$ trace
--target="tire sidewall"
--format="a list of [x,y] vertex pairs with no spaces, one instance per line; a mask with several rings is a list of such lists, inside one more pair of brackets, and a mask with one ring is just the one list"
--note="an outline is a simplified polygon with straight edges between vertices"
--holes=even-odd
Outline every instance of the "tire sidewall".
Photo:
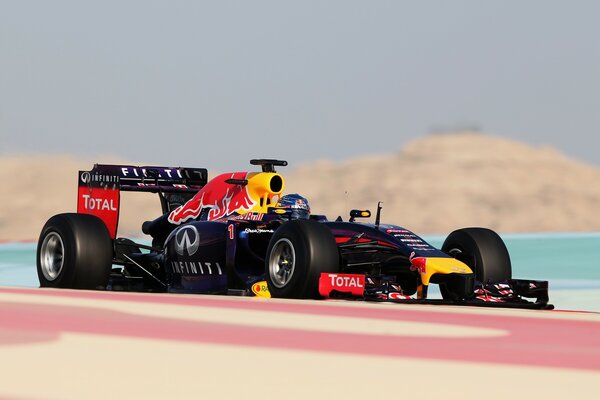
[[[308,249],[307,244],[304,240],[300,232],[296,230],[286,229],[279,234],[275,234],[269,245],[267,252],[267,280],[271,294],[275,297],[290,297],[294,293],[303,291],[304,287],[303,283],[307,281],[308,276],[306,266],[309,261],[308,256]],[[270,270],[271,254],[276,245],[281,239],[285,239],[289,240],[294,252],[295,262],[293,273],[289,281],[284,287],[280,288],[276,287],[273,283]]]
[[[266,276],[269,289],[273,297],[294,298],[318,298],[318,284],[321,272],[337,272],[339,268],[338,250],[330,229],[315,221],[305,220],[294,220],[285,223],[276,231],[270,241],[265,258]],[[294,249],[295,262],[293,274],[284,287],[279,288],[274,285],[270,273],[270,262],[271,254],[275,246],[281,239],[288,239]]]
[[475,274],[476,280],[481,282],[496,281],[504,281],[512,278],[512,270],[509,253],[503,241],[497,233],[487,228],[464,228],[452,232],[443,243],[442,250],[455,258],[456,255],[452,254],[452,249],[458,249],[461,253],[457,258],[465,263],[472,269]]
[[[38,277],[41,287],[48,287],[86,289],[102,289],[106,286],[112,265],[113,253],[113,244],[105,224],[97,217],[84,214],[67,213],[53,216],[44,226],[39,237],[36,255]],[[55,280],[48,280],[44,275],[41,268],[41,251],[44,240],[51,232],[59,235],[63,243],[63,267]]]
[[[38,241],[36,262],[37,260],[37,272],[41,287],[52,287],[69,288],[74,287],[75,276],[76,270],[73,266],[77,257],[77,249],[73,246],[66,245],[69,243],[74,243],[75,239],[73,233],[73,229],[66,222],[67,220],[57,215],[48,220],[42,230]],[[55,233],[59,235],[63,243],[63,266],[58,276],[53,280],[49,280],[43,275],[41,264],[41,251],[44,240],[50,233]]]

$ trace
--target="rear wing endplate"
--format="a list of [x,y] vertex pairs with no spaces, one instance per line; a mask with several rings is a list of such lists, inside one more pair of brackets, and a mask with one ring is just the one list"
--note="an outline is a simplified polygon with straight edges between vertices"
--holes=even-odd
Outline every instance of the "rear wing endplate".
[[[91,171],[79,171],[78,180],[78,190],[77,213],[95,215],[103,221],[107,227],[111,238],[115,239],[118,225],[120,204],[120,191],[149,192],[162,194],[171,194],[178,193],[186,197],[190,197],[203,187],[208,182],[208,173],[206,168],[194,168],[147,166],[115,165],[111,164],[96,164]],[[161,202],[165,198],[161,196]]]

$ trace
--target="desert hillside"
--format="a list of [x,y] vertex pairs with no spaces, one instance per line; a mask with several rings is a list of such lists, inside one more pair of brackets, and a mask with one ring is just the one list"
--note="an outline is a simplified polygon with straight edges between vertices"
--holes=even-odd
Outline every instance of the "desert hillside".
[[447,233],[456,228],[467,226],[487,226],[502,232],[600,231],[600,168],[569,159],[553,148],[534,148],[518,142],[478,133],[460,133],[428,136],[410,142],[396,154],[382,155],[352,159],[342,163],[322,162],[300,166],[288,175],[288,190],[305,192],[311,201],[311,206],[330,215],[338,214],[349,208],[368,208],[375,211],[377,200],[384,203],[383,220],[393,222],[423,233]]
[[[551,148],[534,148],[521,143],[479,133],[457,133],[426,136],[411,142],[395,153],[362,157],[339,162],[322,161],[280,169],[286,179],[286,193],[297,192],[308,196],[313,211],[334,218],[341,214],[346,219],[350,208],[368,208],[375,212],[377,201],[383,201],[382,221],[399,224],[421,233],[447,233],[456,228],[467,226],[485,226],[504,232],[577,231],[600,231],[600,215],[597,211],[600,204],[600,168],[570,159]],[[0,158],[0,179],[2,183],[2,206],[0,210],[0,240],[22,240],[35,239],[47,218],[56,213],[76,210],[76,170],[90,168],[92,162],[64,156],[13,156]],[[140,235],[140,222],[156,217],[160,211],[158,197],[149,194],[123,193],[120,231],[122,235]]]
[[[77,205],[77,171],[90,169],[96,161],[111,163],[127,163],[122,160],[101,158],[103,160],[85,160],[67,156],[27,156],[0,157],[0,180],[2,184],[2,207],[0,207],[0,241],[25,240],[37,239],[46,220],[55,214],[65,212],[75,212]],[[154,218],[161,212],[158,196],[138,193],[122,193],[121,219],[119,227],[120,233],[139,236],[141,224],[144,220]]]

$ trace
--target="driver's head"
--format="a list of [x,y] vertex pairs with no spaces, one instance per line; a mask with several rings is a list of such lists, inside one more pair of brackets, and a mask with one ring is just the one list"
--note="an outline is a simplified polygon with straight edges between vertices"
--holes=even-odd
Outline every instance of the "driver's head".
[[310,207],[306,198],[297,194],[289,194],[281,197],[277,203],[276,207],[283,208],[287,208],[292,210],[291,219],[309,219],[310,213]]

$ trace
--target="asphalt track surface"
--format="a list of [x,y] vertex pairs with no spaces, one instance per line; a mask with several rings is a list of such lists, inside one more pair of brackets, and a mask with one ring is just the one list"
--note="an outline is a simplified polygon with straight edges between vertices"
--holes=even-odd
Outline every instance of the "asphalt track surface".
[[0,399],[185,398],[330,399],[439,398],[447,399],[600,398],[600,314],[592,313],[496,309],[335,301],[300,301],[217,296],[121,293],[43,289],[0,288]]

